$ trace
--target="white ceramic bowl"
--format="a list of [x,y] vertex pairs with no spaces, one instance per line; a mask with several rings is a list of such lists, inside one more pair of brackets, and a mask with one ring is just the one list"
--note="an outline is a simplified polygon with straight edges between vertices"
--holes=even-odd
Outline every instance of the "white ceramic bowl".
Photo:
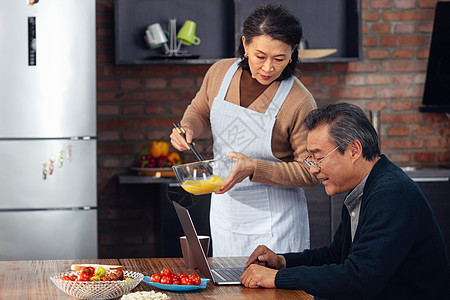
[[188,192],[195,195],[199,195],[217,192],[228,177],[234,166],[236,160],[224,158],[226,159],[208,160],[202,161],[180,165],[173,167],[176,177],[182,188]]
[[63,276],[78,275],[80,272],[68,272],[55,274],[50,277],[51,281],[62,291],[71,296],[81,299],[111,299],[119,297],[135,288],[143,279],[144,275],[137,272],[123,271],[125,277],[130,277],[131,279],[115,281],[68,281],[60,279]]

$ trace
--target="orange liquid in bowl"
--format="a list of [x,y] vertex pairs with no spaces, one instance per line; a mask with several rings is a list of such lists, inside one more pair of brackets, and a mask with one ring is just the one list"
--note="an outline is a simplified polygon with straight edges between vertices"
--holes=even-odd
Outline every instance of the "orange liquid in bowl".
[[216,175],[212,175],[212,177],[207,180],[187,180],[182,183],[181,186],[184,190],[190,193],[195,195],[199,195],[206,194],[218,191],[225,181],[225,180],[221,178]]

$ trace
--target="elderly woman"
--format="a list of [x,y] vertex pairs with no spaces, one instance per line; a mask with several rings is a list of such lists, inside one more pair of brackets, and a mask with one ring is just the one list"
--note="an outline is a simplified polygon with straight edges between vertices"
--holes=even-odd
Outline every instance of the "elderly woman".
[[[212,194],[210,218],[213,256],[248,256],[259,243],[267,245],[278,252],[300,251],[309,247],[309,226],[306,200],[302,187],[311,187],[318,183],[301,161],[308,156],[306,150],[306,132],[302,119],[317,106],[312,95],[294,75],[298,61],[298,44],[302,36],[302,28],[298,19],[282,6],[269,4],[255,9],[244,22],[242,41],[238,50],[240,58],[224,59],[211,66],[206,75],[199,91],[188,107],[180,123],[185,128],[188,143],[207,129],[212,131],[214,159],[229,157],[236,159],[236,165],[219,192]],[[181,152],[190,148],[174,128],[170,137],[172,145]]]

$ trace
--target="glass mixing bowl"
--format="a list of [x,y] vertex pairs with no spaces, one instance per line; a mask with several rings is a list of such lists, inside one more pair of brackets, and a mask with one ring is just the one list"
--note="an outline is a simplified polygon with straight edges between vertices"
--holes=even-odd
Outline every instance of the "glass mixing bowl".
[[235,164],[235,160],[224,158],[225,159],[208,160],[174,166],[173,169],[177,179],[183,189],[191,194],[198,195],[206,194],[219,191],[220,188],[228,177]]

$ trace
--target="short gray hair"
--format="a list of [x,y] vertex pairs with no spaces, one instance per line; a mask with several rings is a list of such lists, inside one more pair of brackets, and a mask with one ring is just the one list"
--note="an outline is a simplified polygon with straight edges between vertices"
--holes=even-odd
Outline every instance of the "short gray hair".
[[351,141],[356,140],[360,141],[363,149],[362,151],[364,159],[371,161],[380,155],[379,141],[377,133],[362,109],[355,105],[347,103],[339,103],[325,106],[311,111],[305,119],[304,122],[308,130],[312,130],[322,125],[329,125],[329,134],[332,142],[339,147],[338,151],[343,154]]

